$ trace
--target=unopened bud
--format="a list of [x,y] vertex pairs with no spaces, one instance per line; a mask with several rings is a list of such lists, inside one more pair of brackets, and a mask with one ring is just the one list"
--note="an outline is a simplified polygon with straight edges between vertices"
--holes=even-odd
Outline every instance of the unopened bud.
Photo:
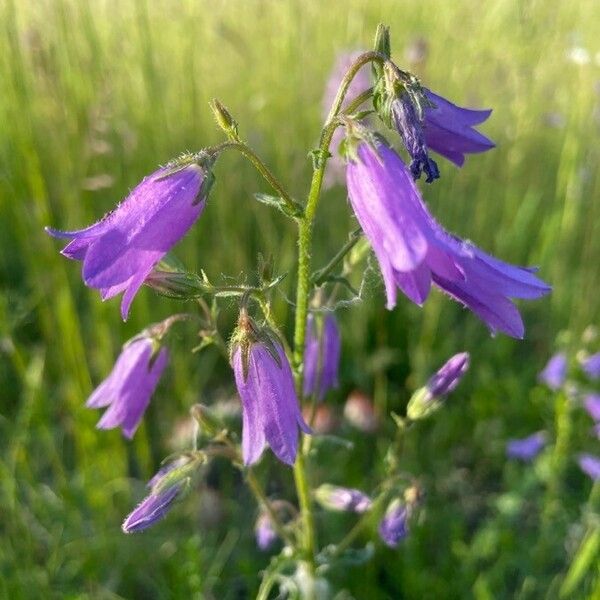
[[209,437],[215,437],[225,429],[225,427],[221,420],[216,416],[214,412],[203,404],[195,404],[190,410],[190,414],[198,424],[202,432]]
[[315,492],[315,497],[319,504],[325,508],[330,510],[362,513],[368,511],[372,504],[371,499],[361,491],[356,489],[341,487],[329,484],[322,484]]
[[227,135],[230,138],[234,140],[239,140],[238,131],[238,125],[237,123],[228,110],[219,100],[215,98],[209,103],[218,125]]

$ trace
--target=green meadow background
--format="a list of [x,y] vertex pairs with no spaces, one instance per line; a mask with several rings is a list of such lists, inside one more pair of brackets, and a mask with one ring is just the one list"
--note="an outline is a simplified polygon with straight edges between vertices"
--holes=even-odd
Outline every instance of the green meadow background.
[[[573,459],[583,449],[598,453],[598,443],[589,436],[590,420],[563,394],[554,395],[536,383],[536,374],[558,347],[567,349],[575,366],[585,328],[599,323],[600,243],[600,21],[597,1],[287,0],[1,0],[0,11],[0,598],[252,598],[270,558],[254,548],[255,504],[228,464],[214,464],[201,484],[165,521],[143,534],[124,536],[119,523],[144,493],[144,485],[162,458],[182,444],[190,405],[235,397],[229,367],[214,349],[191,355],[196,335],[180,326],[172,347],[171,360],[144,423],[130,444],[116,431],[96,432],[97,412],[83,408],[90,391],[108,374],[123,342],[147,325],[182,307],[145,289],[136,296],[128,322],[121,322],[117,299],[104,303],[80,281],[80,266],[58,255],[62,244],[43,233],[44,225],[73,229],[92,223],[122,199],[143,176],[183,151],[222,141],[207,104],[217,96],[239,120],[241,132],[299,200],[307,193],[311,167],[307,154],[319,138],[323,84],[339,50],[369,47],[377,22],[390,24],[394,57],[437,92],[464,105],[495,108],[482,130],[498,143],[495,151],[469,158],[461,171],[440,158],[441,180],[423,190],[433,212],[446,227],[507,261],[538,266],[555,291],[546,299],[521,305],[527,329],[525,341],[491,336],[476,318],[436,292],[421,310],[402,298],[396,311],[385,312],[381,283],[370,277],[364,301],[339,313],[343,339],[341,387],[326,400],[339,410],[352,389],[371,395],[386,423],[376,435],[357,432],[344,423],[340,432],[354,440],[354,449],[326,448],[312,467],[312,479],[372,489],[384,468],[384,457],[393,432],[389,411],[403,411],[410,393],[453,352],[472,352],[471,372],[443,410],[408,436],[402,468],[418,478],[427,494],[407,540],[394,552],[376,543],[372,562],[330,574],[336,588],[348,590],[342,598],[600,598],[598,493]],[[257,253],[273,254],[277,272],[290,271],[276,305],[276,318],[289,331],[295,248],[294,225],[251,198],[255,191],[269,191],[242,157],[229,152],[218,161],[215,186],[204,216],[174,252],[190,269],[203,269],[214,282],[254,275]],[[323,265],[355,226],[341,186],[323,194],[315,236],[314,265]],[[524,436],[541,429],[548,431],[549,446],[533,466],[507,463],[503,449],[507,438]],[[291,473],[267,457],[258,470],[269,494],[293,498]],[[337,538],[353,523],[352,517],[318,513],[322,544]],[[232,301],[219,320],[227,336],[236,309]],[[588,350],[600,349],[587,330]],[[417,47],[427,47],[426,57],[414,55]]]

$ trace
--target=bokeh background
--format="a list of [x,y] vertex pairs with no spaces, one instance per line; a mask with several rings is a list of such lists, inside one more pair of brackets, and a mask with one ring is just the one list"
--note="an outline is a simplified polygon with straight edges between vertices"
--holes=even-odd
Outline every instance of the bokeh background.
[[[381,474],[393,427],[388,412],[402,412],[410,393],[451,354],[467,349],[474,356],[471,372],[443,411],[407,439],[404,469],[418,478],[427,494],[418,520],[398,552],[377,545],[370,563],[331,574],[337,586],[357,598],[517,598],[600,597],[598,561],[599,528],[591,482],[578,470],[573,456],[582,449],[597,450],[584,414],[562,394],[551,394],[535,377],[557,347],[568,349],[574,365],[580,349],[599,350],[588,327],[598,324],[600,264],[600,144],[600,23],[597,0],[537,1],[273,0],[42,0],[35,2],[2,1],[0,12],[0,596],[8,598],[251,598],[269,558],[255,550],[252,527],[256,507],[229,464],[215,464],[199,488],[161,524],[141,535],[124,536],[119,529],[123,517],[142,496],[144,484],[162,458],[188,438],[187,411],[194,402],[212,403],[234,397],[230,368],[214,349],[191,355],[196,335],[182,327],[174,340],[171,364],[154,398],[147,418],[131,444],[116,431],[96,432],[97,412],[84,409],[85,398],[110,370],[122,343],[147,325],[182,307],[145,289],[136,297],[128,323],[120,321],[117,299],[106,303],[81,283],[78,265],[59,256],[60,245],[42,232],[45,225],[74,229],[98,219],[146,174],[184,150],[194,150],[222,140],[207,105],[212,96],[222,99],[239,121],[242,133],[300,200],[307,192],[311,166],[306,153],[316,145],[322,117],[321,98],[328,72],[340,50],[369,47],[378,21],[390,24],[394,59],[420,76],[430,88],[464,105],[495,108],[483,131],[499,145],[494,151],[469,158],[461,171],[440,159],[442,179],[424,191],[433,212],[446,227],[509,262],[538,265],[555,290],[547,299],[521,305],[527,328],[525,341],[491,336],[475,317],[436,293],[421,310],[402,299],[394,312],[384,311],[381,285],[373,278],[363,302],[339,313],[344,343],[341,387],[327,399],[337,411],[355,389],[371,397],[384,421],[376,434],[365,434],[343,423],[338,432],[354,441],[354,449],[325,448],[311,477],[371,489]],[[295,251],[294,226],[251,197],[267,188],[240,156],[227,154],[216,167],[217,182],[204,216],[175,252],[190,269],[203,269],[216,282],[254,274],[257,252],[273,255],[278,272],[291,271],[282,290],[291,295]],[[315,265],[323,264],[355,226],[341,186],[323,194],[315,238]],[[551,443],[534,465],[519,465],[505,461],[505,440],[545,429]],[[258,470],[270,493],[292,498],[291,475],[268,457]],[[352,524],[353,518],[319,514],[323,542],[336,538]],[[280,296],[275,313],[283,328],[290,325],[289,305]],[[221,316],[225,334],[235,312],[232,304]]]

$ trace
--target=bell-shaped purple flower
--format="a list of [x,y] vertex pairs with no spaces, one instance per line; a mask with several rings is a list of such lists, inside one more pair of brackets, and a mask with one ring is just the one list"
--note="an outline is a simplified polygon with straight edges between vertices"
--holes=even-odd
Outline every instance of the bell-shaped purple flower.
[[459,107],[446,99],[424,88],[424,93],[427,99],[433,106],[424,108],[423,130],[425,142],[429,149],[443,156],[460,167],[464,164],[465,154],[484,152],[495,147],[495,143],[477,131],[474,126],[483,123],[491,114],[491,110],[476,110]]
[[323,507],[331,510],[360,513],[365,512],[371,508],[372,502],[370,498],[363,492],[357,489],[331,485],[332,484],[322,484],[315,492],[315,496],[317,500]]
[[377,257],[384,281],[387,295],[387,308],[392,309],[396,305],[397,288],[401,289],[413,302],[421,306],[428,297],[432,282],[447,294],[473,311],[493,332],[501,331],[513,337],[523,338],[524,328],[520,313],[509,298],[535,299],[549,293],[550,287],[534,275],[536,269],[514,266],[503,262],[483,252],[475,246],[448,233],[431,216],[409,172],[396,152],[381,141],[367,142],[360,140],[347,166],[347,182],[350,201],[356,216]]
[[521,439],[512,439],[508,441],[506,448],[506,453],[509,458],[528,462],[534,459],[540,452],[546,444],[546,438],[544,432],[538,432]]
[[168,360],[168,351],[163,347],[157,353],[153,340],[148,337],[138,337],[124,346],[110,374],[95,390],[89,398],[86,404],[87,408],[99,408],[108,407],[96,426],[100,429],[109,429],[121,426],[124,435],[128,438],[132,438],[141,420]]
[[561,352],[552,356],[544,368],[539,374],[538,377],[539,381],[546,384],[551,390],[557,390],[562,386],[566,379],[568,363],[566,354]]
[[389,505],[384,516],[379,525],[378,531],[383,542],[390,548],[396,548],[401,540],[405,538],[408,534],[408,523],[409,511],[407,505],[399,499],[395,499]]
[[242,345],[235,345],[232,354],[232,361],[237,389],[241,398],[243,411],[242,453],[245,465],[251,465],[258,461],[266,445],[269,445],[278,459],[287,464],[291,465],[295,462],[298,445],[298,427],[308,434],[312,431],[305,423],[300,411],[291,370],[286,354],[278,341],[264,343],[260,341],[250,341],[245,358]]
[[62,231],[46,228],[47,233],[55,237],[72,239],[62,251],[65,257],[83,262],[82,275],[85,284],[100,291],[103,300],[111,298],[122,292],[121,315],[126,320],[133,298],[153,268],[163,257],[189,230],[203,211],[212,178],[209,168],[212,160],[206,159],[203,166],[195,162],[171,167],[161,168],[143,180],[114,211],[110,212],[99,222],[85,229],[74,231]]
[[589,378],[596,380],[600,378],[600,353],[596,353],[588,357],[584,360],[582,364],[582,368]]
[[341,347],[341,340],[337,320],[333,314],[327,313],[322,319],[316,318],[311,314],[307,318],[304,371],[304,397],[314,394],[321,401],[327,392],[338,385],[338,375]]
[[148,483],[151,492],[127,517],[122,525],[122,530],[126,533],[132,533],[144,530],[153,525],[164,517],[170,509],[173,503],[185,485],[185,481],[183,479],[176,481],[171,485],[162,486],[162,482],[172,471],[180,466],[181,462],[176,460],[160,469]]
[[255,535],[258,548],[263,551],[267,551],[272,548],[277,540],[277,534],[270,517],[268,514],[263,512],[259,516],[255,525]]
[[600,422],[600,394],[594,393],[589,393],[584,399],[584,407],[587,412],[594,421]]
[[578,463],[582,471],[590,477],[595,482],[600,480],[600,458],[590,454],[581,454],[578,459]]

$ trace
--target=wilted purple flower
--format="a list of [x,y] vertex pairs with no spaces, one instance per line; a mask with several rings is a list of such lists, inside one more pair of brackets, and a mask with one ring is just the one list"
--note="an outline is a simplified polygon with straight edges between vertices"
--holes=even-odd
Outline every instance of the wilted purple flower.
[[323,507],[331,510],[361,513],[365,512],[371,508],[372,502],[370,498],[364,493],[358,489],[348,488],[326,484],[322,484],[315,492],[315,496],[317,500]]
[[379,263],[387,292],[387,309],[395,307],[398,286],[415,304],[422,305],[428,296],[432,282],[450,296],[472,310],[493,332],[501,331],[513,337],[523,338],[524,328],[520,313],[509,298],[539,298],[550,291],[550,287],[534,275],[536,269],[514,266],[503,262],[483,252],[475,246],[448,233],[430,215],[411,176],[397,153],[383,142],[375,141],[371,144],[360,140],[353,159],[348,162],[347,175],[349,198],[357,218],[372,246]]
[[279,341],[273,342],[270,347],[259,341],[249,342],[247,353],[247,365],[244,365],[243,349],[239,344],[234,347],[232,361],[237,388],[241,398],[243,410],[243,424],[242,447],[244,463],[250,465],[258,461],[266,445],[270,446],[276,456],[283,462],[290,465],[296,460],[298,441],[298,427],[307,433],[311,432],[300,412],[291,369],[286,355]]
[[405,538],[408,534],[408,518],[409,514],[408,507],[399,499],[395,499],[389,505],[384,516],[379,525],[379,534],[384,543],[391,548],[396,548],[401,540]]
[[109,406],[96,426],[100,429],[109,429],[121,426],[124,436],[131,439],[135,432],[147,407],[161,375],[167,363],[168,355],[166,348],[162,348],[156,354],[153,339],[146,337],[139,337],[125,345],[110,374],[93,392],[86,403],[87,408],[101,408]]
[[512,439],[508,441],[506,448],[506,453],[509,458],[521,460],[527,462],[532,460],[536,457],[546,444],[546,440],[544,432],[537,432],[525,438],[519,439]]
[[335,316],[331,314],[325,315],[321,323],[310,313],[307,320],[304,372],[304,396],[316,395],[321,401],[327,392],[338,385],[338,374],[341,346],[340,334]]
[[[339,54],[325,87],[322,105],[322,117],[326,118],[335,98],[340,84],[346,72],[352,64],[364,51],[359,50]],[[339,154],[339,147],[344,138],[343,129],[337,128],[334,133],[330,145],[330,152],[332,156],[328,162],[322,186],[327,189],[344,182],[345,162]],[[346,108],[347,104],[371,86],[370,66],[366,65],[359,70],[349,86],[342,108]]]
[[600,480],[600,458],[593,455],[587,454],[581,454],[578,459],[578,463],[582,471],[590,477],[594,481]]
[[255,528],[256,543],[260,550],[265,551],[269,550],[273,546],[277,539],[277,534],[273,526],[272,520],[268,514],[263,512],[256,521]]
[[597,353],[590,356],[583,361],[582,365],[583,369],[588,376],[593,379],[600,379],[600,353]]
[[143,530],[153,525],[164,517],[170,509],[172,504],[185,485],[185,481],[183,479],[161,489],[161,481],[174,469],[182,465],[180,461],[174,461],[160,469],[148,483],[151,492],[127,517],[122,525],[122,530],[126,533],[131,533]]
[[154,266],[189,230],[203,211],[212,178],[206,160],[206,167],[195,163],[187,164],[180,168],[161,168],[143,180],[115,210],[109,213],[99,222],[85,229],[74,231],[62,231],[46,228],[47,233],[55,237],[72,239],[62,251],[67,258],[83,261],[82,277],[87,286],[99,289],[103,300],[109,299],[122,292],[121,315],[126,320],[133,298]]
[[553,355],[538,376],[539,381],[544,382],[551,390],[558,390],[563,384],[566,378],[567,372],[567,358],[566,354],[561,352]]
[[477,110],[462,108],[425,88],[424,92],[426,97],[434,106],[425,108],[423,127],[425,141],[429,149],[443,156],[460,167],[464,164],[465,154],[483,152],[495,147],[495,143],[477,131],[473,127],[482,123],[491,115],[491,110]]
[[592,419],[600,422],[600,394],[595,393],[587,394],[584,400],[584,407]]

